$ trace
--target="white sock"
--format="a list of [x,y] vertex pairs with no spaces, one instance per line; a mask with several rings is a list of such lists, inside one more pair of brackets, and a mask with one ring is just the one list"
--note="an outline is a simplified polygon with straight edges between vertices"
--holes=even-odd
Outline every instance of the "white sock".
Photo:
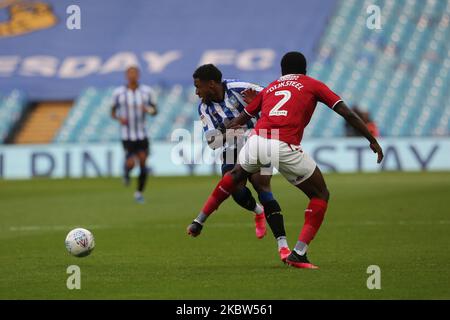
[[253,211],[254,211],[255,214],[261,214],[265,211],[264,210],[263,206],[257,203],[256,204],[256,205]]
[[281,236],[276,239],[278,244],[278,250],[279,250],[284,247],[288,247],[288,245],[287,240],[285,236]]
[[205,223],[208,217],[208,215],[205,215],[205,214],[201,212],[194,221],[195,221],[202,225]]
[[135,198],[143,196],[142,195],[142,193],[138,191],[136,191],[134,195],[135,197]]
[[308,246],[306,243],[299,241],[298,241],[294,249],[295,252],[303,256],[307,252]]

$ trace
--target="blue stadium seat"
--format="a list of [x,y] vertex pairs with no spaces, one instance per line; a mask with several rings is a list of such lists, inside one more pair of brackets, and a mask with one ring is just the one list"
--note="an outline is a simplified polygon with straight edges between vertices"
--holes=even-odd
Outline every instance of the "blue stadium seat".
[[0,143],[4,143],[9,134],[11,130],[20,118],[25,109],[27,103],[25,96],[21,91],[17,90],[13,90],[12,92],[0,94],[0,120],[1,118],[0,127]]
[[[425,136],[450,134],[450,99],[449,95],[450,79],[450,59],[448,21],[450,14],[450,1],[423,0],[347,0],[340,1],[321,39],[316,58],[309,69],[311,75],[326,83],[350,105],[356,105],[370,113],[384,136]],[[88,88],[79,97],[54,142],[119,141],[119,124],[110,118],[110,103],[112,88],[102,89]],[[193,121],[197,120],[197,109],[198,101],[193,88],[176,85],[167,88],[155,87],[159,112],[158,117],[148,117],[149,135],[156,140],[170,140],[172,132],[179,128],[193,129]],[[323,106],[319,106],[305,133],[305,137],[327,137],[344,135],[344,122]],[[382,30],[372,30],[366,27],[367,14],[365,9],[373,3],[382,9]]]
[[[390,136],[431,135],[450,135],[449,118],[450,100],[448,96],[449,81],[450,35],[448,31],[448,18],[450,14],[450,2],[433,0],[426,1],[414,0],[401,1],[389,0],[377,1],[341,1],[323,36],[316,60],[310,68],[311,75],[325,82],[340,95],[349,105],[356,104],[370,113],[384,135]],[[319,109],[305,133],[308,137],[324,137],[343,133],[343,123],[332,118],[328,113]],[[371,30],[365,26],[366,22],[365,8],[370,4],[380,5],[382,12],[382,30]]]
[[[108,142],[120,140],[120,125],[110,117],[111,100],[112,96],[113,88],[102,89],[88,88],[78,98],[70,112],[62,127],[56,136],[54,142],[62,143],[79,142]],[[186,128],[190,130],[192,126],[192,122],[197,118],[197,99],[194,95],[192,88],[184,88],[178,84],[171,87],[163,89],[158,87],[155,88],[156,97],[155,97],[159,112],[156,117],[147,117],[149,134],[152,139],[159,140],[170,140],[172,131],[178,128]]]

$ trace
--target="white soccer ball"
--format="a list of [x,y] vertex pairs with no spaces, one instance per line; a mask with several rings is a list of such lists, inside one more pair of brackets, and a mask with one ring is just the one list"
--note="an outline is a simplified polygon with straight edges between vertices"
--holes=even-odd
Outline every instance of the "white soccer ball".
[[91,253],[95,246],[95,242],[93,234],[89,230],[82,228],[77,228],[70,231],[67,236],[65,240],[65,245],[69,253],[77,257],[83,257],[87,256]]

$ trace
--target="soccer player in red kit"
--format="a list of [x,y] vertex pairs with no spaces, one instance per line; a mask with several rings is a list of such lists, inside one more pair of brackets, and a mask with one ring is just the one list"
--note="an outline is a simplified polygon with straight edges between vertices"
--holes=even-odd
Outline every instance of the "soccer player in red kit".
[[[236,128],[261,111],[260,118],[256,125],[254,135],[250,137],[240,152],[238,162],[232,171],[225,175],[209,197],[198,217],[209,216],[228,197],[238,183],[254,172],[260,171],[268,165],[274,166],[289,182],[305,193],[310,200],[305,212],[305,221],[294,248],[285,263],[298,268],[309,268],[314,269],[319,268],[308,261],[307,254],[308,246],[317,233],[322,223],[329,202],[329,192],[321,172],[312,158],[302,150],[300,145],[305,127],[307,126],[318,102],[322,102],[342,117],[359,132],[368,139],[370,147],[378,156],[377,163],[381,162],[383,158],[382,149],[360,118],[332,91],[325,84],[306,75],[306,58],[299,52],[288,52],[281,60],[282,77],[274,81],[258,94],[239,116],[229,124],[228,128]],[[201,226],[195,220],[188,227],[188,235],[197,236],[201,230]]]

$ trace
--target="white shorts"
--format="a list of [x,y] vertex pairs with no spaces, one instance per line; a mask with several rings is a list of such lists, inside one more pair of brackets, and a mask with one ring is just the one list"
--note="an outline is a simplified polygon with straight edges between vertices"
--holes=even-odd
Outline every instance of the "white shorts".
[[313,159],[298,146],[290,145],[282,141],[261,137],[257,135],[252,135],[247,141],[239,153],[238,162],[244,170],[250,173],[261,171],[261,174],[271,174],[274,166],[292,185],[297,185],[308,179],[313,173],[317,165]]

